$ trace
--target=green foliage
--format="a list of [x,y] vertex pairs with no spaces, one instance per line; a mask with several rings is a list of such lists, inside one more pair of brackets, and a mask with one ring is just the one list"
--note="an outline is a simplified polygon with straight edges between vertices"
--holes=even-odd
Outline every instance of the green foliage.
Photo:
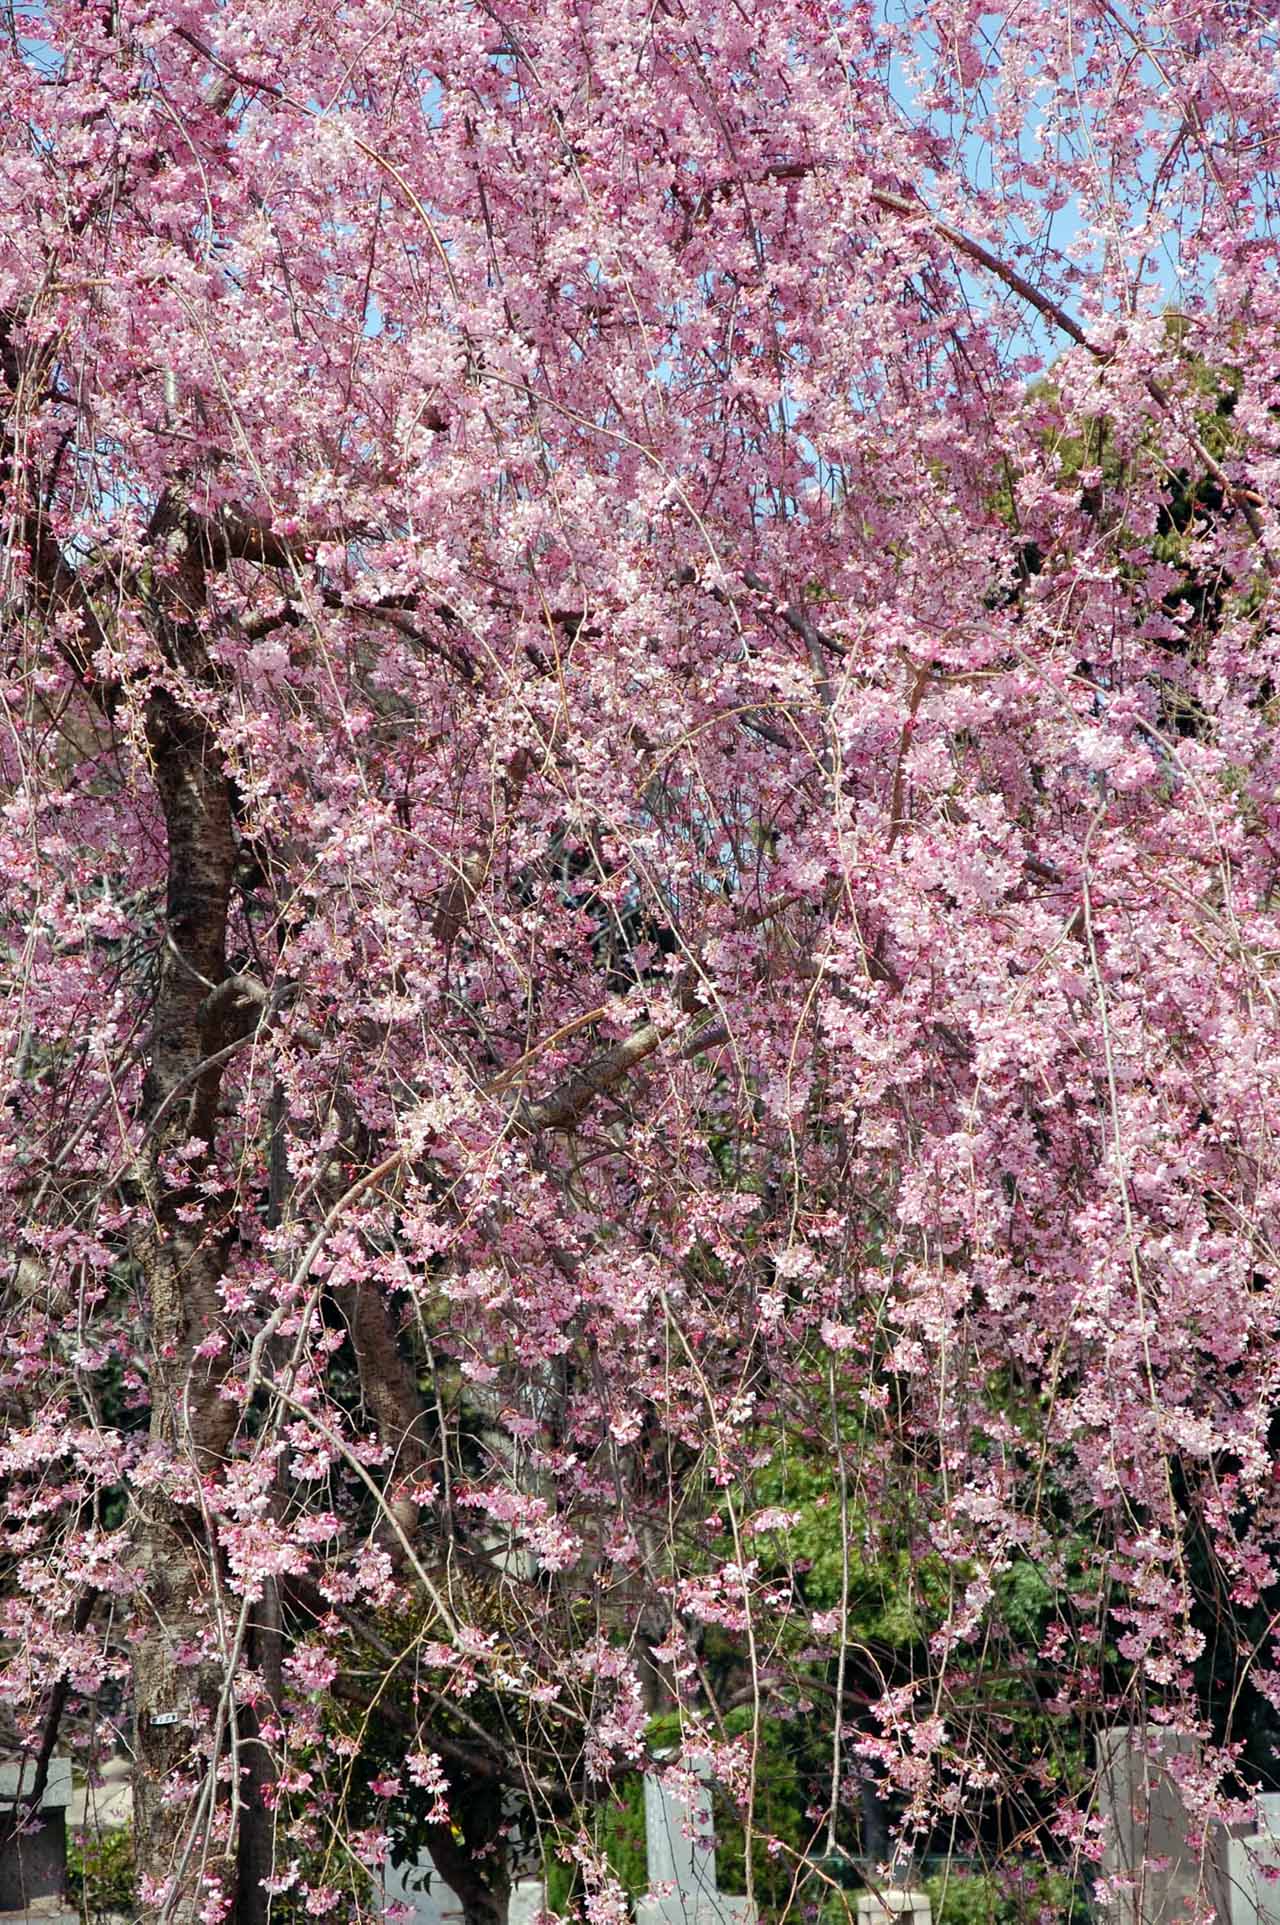
[[[68,1838],[67,1896],[71,1905],[88,1925],[105,1925],[106,1920],[137,1917],[136,1872],[132,1827],[127,1825]],[[317,1885],[327,1884],[341,1891],[347,1903],[342,1916],[351,1920],[376,1917],[374,1884],[367,1871],[345,1850],[326,1851],[317,1836],[308,1848],[305,1840],[294,1838],[290,1849],[281,1853],[282,1860],[297,1857],[302,1877]],[[293,1891],[275,1896],[270,1909],[274,1925],[310,1925],[303,1900]],[[287,1824],[287,1810],[282,1813],[282,1822]]]
[[986,1872],[951,1867],[919,1881],[931,1900],[934,1925],[1086,1925],[1090,1911],[1080,1888],[1064,1873],[1017,1867],[1005,1872]]
[[[751,1542],[765,1576],[797,1574],[804,1602],[813,1610],[829,1610],[840,1604],[846,1549],[842,1542],[840,1502],[828,1443],[787,1433],[775,1437],[769,1457],[754,1473],[749,1505],[783,1509],[795,1519],[785,1529],[762,1533]],[[900,1653],[927,1633],[947,1607],[947,1576],[940,1559],[913,1555],[911,1515],[904,1485],[896,1510],[886,1502],[879,1503],[873,1525],[867,1506],[852,1493],[848,1509],[849,1639]],[[860,1419],[845,1414],[840,1423],[850,1461],[875,1454],[876,1442]]]
[[[1237,614],[1254,614],[1265,598],[1265,575],[1257,570],[1252,578],[1232,583],[1219,567],[1203,572],[1198,544],[1226,508],[1220,483],[1203,465],[1175,467],[1168,422],[1153,416],[1134,444],[1121,445],[1112,419],[1104,413],[1082,418],[1066,414],[1053,376],[1029,387],[1026,404],[1044,418],[1040,445],[1057,461],[1056,485],[1065,493],[1079,487],[1079,507],[1101,528],[1109,529],[1123,576],[1139,588],[1151,560],[1177,570],[1179,578],[1163,597],[1164,614],[1179,623],[1181,632],[1162,644],[1174,655],[1194,654],[1200,636],[1218,626],[1228,602]],[[1209,364],[1195,351],[1192,324],[1174,311],[1164,316],[1165,335],[1178,360],[1178,372],[1166,383],[1194,424],[1197,441],[1212,463],[1227,466],[1241,451],[1241,434],[1234,415],[1242,381],[1238,366]],[[1124,506],[1140,469],[1160,476],[1163,498],[1154,534],[1136,533],[1127,526]],[[992,594],[992,605],[1018,599],[1048,561],[1035,542],[1023,542],[1014,551],[1011,583]],[[1193,703],[1172,679],[1164,690],[1165,720],[1179,734],[1196,734],[1202,721]],[[991,511],[1015,534],[1020,533],[1016,476],[1008,466],[990,496]]]
[[103,1920],[112,1915],[132,1916],[136,1908],[136,1877],[132,1828],[125,1826],[68,1839],[67,1892],[70,1901],[83,1919],[91,1922]]
[[1045,1622],[1055,1603],[1056,1594],[1038,1566],[1026,1559],[1016,1559],[996,1580],[995,1589],[1004,1625],[1009,1635],[1017,1644],[1034,1649],[1041,1640]]

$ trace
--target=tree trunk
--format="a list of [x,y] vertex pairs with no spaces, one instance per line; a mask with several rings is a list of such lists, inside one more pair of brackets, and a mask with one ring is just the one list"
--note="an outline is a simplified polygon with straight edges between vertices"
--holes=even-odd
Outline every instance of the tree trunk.
[[862,1856],[874,1864],[887,1863],[889,1855],[888,1815],[874,1778],[863,1770],[858,1777]]
[[282,1648],[279,1593],[275,1580],[268,1580],[250,1628],[250,1657],[265,1686],[265,1701],[243,1708],[240,1729],[242,1759],[241,1814],[237,1847],[237,1879],[235,1925],[266,1925],[271,1900],[264,1884],[274,1869],[275,1814],[268,1796],[276,1777],[273,1727],[277,1721],[282,1693]]
[[510,1891],[505,1854],[495,1836],[493,1856],[486,1862],[485,1875],[480,1871],[475,1853],[476,1847],[464,1818],[462,1844],[457,1840],[449,1827],[431,1827],[429,1847],[432,1859],[440,1878],[456,1896],[462,1908],[464,1925],[507,1925]]
[[[226,932],[235,850],[230,791],[214,729],[181,692],[193,682],[207,695],[217,684],[196,622],[204,601],[203,568],[190,540],[183,561],[162,589],[160,648],[173,682],[153,689],[146,713],[147,738],[167,836],[166,931],[142,1101],[144,1141],[136,1171],[148,1218],[135,1239],[149,1321],[150,1439],[166,1474],[137,1499],[133,1520],[135,1556],[144,1591],[134,1665],[135,1759],[135,1845],[142,1886],[142,1918],[194,1925],[212,1879],[234,1897],[234,1843],[224,1836],[214,1774],[224,1739],[226,1654],[218,1649],[210,1606],[213,1547],[199,1503],[198,1480],[221,1466],[237,1414],[220,1396],[221,1372],[194,1352],[218,1322],[229,1218],[224,1202],[194,1189],[211,1167],[221,1070],[207,1060],[221,1047],[224,1016],[209,994],[226,976]],[[177,1186],[163,1174],[163,1160],[182,1152],[189,1180]],[[198,1213],[183,1217],[199,1196]]]

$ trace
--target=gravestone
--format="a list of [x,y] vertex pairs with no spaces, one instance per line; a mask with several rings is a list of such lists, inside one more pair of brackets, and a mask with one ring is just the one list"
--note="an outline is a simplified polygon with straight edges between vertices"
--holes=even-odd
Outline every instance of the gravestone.
[[1225,1842],[1225,1894],[1217,1903],[1221,1925],[1280,1925],[1280,1796],[1265,1793],[1257,1798],[1257,1833],[1251,1837],[1228,1837]]
[[932,1925],[931,1900],[926,1892],[896,1888],[887,1886],[859,1894],[856,1903],[856,1915],[859,1925]]
[[[409,1907],[411,1916],[408,1925],[461,1925],[463,1910],[460,1900],[438,1875],[428,1853],[424,1850],[414,1863],[401,1867],[385,1866],[383,1874],[385,1902]],[[523,1879],[512,1886],[508,1912],[508,1925],[532,1925],[545,1907],[545,1892],[541,1880]]]
[[462,1918],[462,1903],[440,1879],[428,1854],[424,1850],[415,1862],[396,1867],[387,1862],[382,1873],[386,1902],[408,1907],[411,1914],[409,1925],[458,1925]]
[[130,1760],[124,1757],[112,1757],[94,1775],[94,1781],[74,1787],[67,1811],[67,1827],[72,1834],[83,1830],[95,1834],[120,1829],[131,1824],[133,1807]]
[[[67,1857],[66,1812],[73,1791],[70,1760],[58,1757],[50,1761],[47,1779],[37,1812],[31,1815],[38,1829],[12,1836],[0,1850],[0,1921],[41,1920],[46,1925],[76,1924],[76,1915],[65,1907]],[[0,1837],[11,1833],[16,1807],[33,1788],[37,1772],[34,1758],[0,1763]]]
[[542,1879],[522,1879],[513,1884],[508,1909],[508,1925],[533,1925],[546,1908],[546,1894]]
[[644,1799],[648,1879],[651,1893],[658,1887],[672,1886],[668,1895],[645,1897],[636,1906],[636,1925],[754,1925],[754,1908],[746,1898],[726,1896],[717,1890],[710,1791],[700,1785],[691,1807],[674,1796],[655,1775],[644,1776]]
[[1099,1812],[1106,1822],[1102,1868],[1104,1876],[1125,1879],[1131,1887],[1108,1912],[1109,1925],[1175,1925],[1193,1917],[1205,1890],[1206,1870],[1199,1851],[1188,1846],[1186,1816],[1171,1767],[1175,1758],[1196,1756],[1194,1738],[1155,1727],[1124,1726],[1102,1731],[1098,1737]]

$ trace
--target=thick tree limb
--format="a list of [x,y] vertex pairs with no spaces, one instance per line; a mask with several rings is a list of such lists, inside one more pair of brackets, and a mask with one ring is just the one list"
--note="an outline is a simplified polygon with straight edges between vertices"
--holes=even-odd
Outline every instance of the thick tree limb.
[[[537,1103],[521,1106],[514,1119],[521,1132],[532,1133],[545,1129],[560,1130],[574,1127],[597,1097],[611,1089],[643,1061],[652,1056],[672,1033],[671,1027],[649,1023],[604,1052]],[[729,1032],[724,1023],[716,1022],[693,1034],[680,1048],[679,1055],[686,1060],[708,1049],[720,1046],[728,1040]]]
[[[382,1444],[393,1453],[385,1497],[394,1519],[409,1537],[418,1529],[419,1505],[411,1493],[422,1480],[430,1461],[424,1431],[429,1416],[414,1373],[402,1352],[385,1293],[375,1284],[363,1281],[335,1290],[334,1297],[349,1326],[362,1394]],[[393,1532],[386,1537],[385,1548],[395,1557],[399,1544]]]

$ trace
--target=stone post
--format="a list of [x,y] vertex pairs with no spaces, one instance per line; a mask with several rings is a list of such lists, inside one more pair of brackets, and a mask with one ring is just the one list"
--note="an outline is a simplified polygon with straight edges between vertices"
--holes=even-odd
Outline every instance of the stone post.
[[666,1896],[639,1902],[636,1911],[636,1925],[754,1925],[754,1909],[745,1898],[722,1895],[717,1889],[710,1792],[701,1786],[691,1808],[674,1797],[657,1776],[645,1775],[644,1790],[648,1878],[651,1887],[670,1885],[675,1888]]
[[72,1794],[71,1762],[66,1758],[52,1758],[37,1813],[30,1814],[37,1829],[12,1833],[15,1808],[35,1784],[36,1765],[33,1758],[0,1763],[0,1836],[9,1836],[0,1853],[0,1921],[41,1920],[44,1925],[78,1925],[74,1913],[67,1909],[65,1897],[67,1862],[66,1817]]
[[1102,1866],[1104,1875],[1130,1881],[1132,1889],[1107,1915],[1114,1925],[1172,1925],[1193,1915],[1206,1878],[1200,1854],[1188,1848],[1186,1817],[1171,1765],[1174,1758],[1195,1756],[1195,1739],[1157,1727],[1123,1726],[1102,1731],[1098,1735],[1099,1812],[1108,1821]]

